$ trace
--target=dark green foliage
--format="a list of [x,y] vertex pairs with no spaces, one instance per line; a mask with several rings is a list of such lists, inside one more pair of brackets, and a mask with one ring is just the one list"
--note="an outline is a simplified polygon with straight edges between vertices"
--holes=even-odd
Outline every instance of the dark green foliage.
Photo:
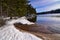
[[37,17],[35,16],[35,17],[31,19],[27,19],[32,22],[36,22]]
[[3,7],[1,9],[3,10],[0,10],[1,11],[8,16],[23,16],[27,13],[32,13],[30,14],[35,13],[36,13],[35,9],[30,5],[28,5],[29,1],[27,0],[0,0],[0,7]]
[[30,3],[27,7],[27,11],[28,9],[27,13],[34,14],[36,14],[36,12],[35,8],[32,7]]
[[25,16],[27,14],[36,14],[36,12],[35,8],[32,7],[31,4],[27,4],[31,1],[25,0],[0,0],[0,15],[12,17],[19,16],[17,17]]
[[[32,7],[30,3],[27,7],[27,11],[28,9],[27,14],[30,14],[27,16],[32,15],[35,16],[31,18],[33,19],[27,19],[30,21],[35,22],[36,20],[36,12],[35,8]],[[30,17],[31,17],[32,16],[30,16]]]
[[27,2],[29,1],[26,0],[0,0],[0,6],[2,6],[2,8],[1,8],[4,14],[5,11],[7,15],[10,16],[23,16],[27,13],[27,9],[26,5],[29,4]]

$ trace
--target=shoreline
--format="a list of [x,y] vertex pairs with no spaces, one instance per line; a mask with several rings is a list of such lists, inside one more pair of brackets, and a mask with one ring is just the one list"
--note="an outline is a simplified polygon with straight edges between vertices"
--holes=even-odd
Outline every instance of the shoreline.
[[[32,34],[38,37],[43,39],[44,40],[56,40],[54,39],[58,40],[59,39],[60,40],[60,36],[57,36],[56,33],[53,33],[50,31],[45,27],[43,26],[45,25],[41,25],[35,24],[29,25],[25,24],[25,25],[19,23],[15,23],[14,26],[19,30],[23,32],[27,32]],[[60,34],[59,33],[59,35],[60,35]]]
[[16,23],[14,24],[16,28],[26,31],[31,32],[38,32],[48,34],[54,34],[52,32],[47,29],[47,28],[42,25],[34,24],[30,25],[24,24],[25,25],[18,23]]

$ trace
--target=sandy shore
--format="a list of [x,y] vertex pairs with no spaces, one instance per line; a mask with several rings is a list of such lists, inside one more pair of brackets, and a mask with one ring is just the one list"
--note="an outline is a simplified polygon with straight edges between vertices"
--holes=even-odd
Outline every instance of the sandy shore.
[[[31,33],[37,36],[38,37],[43,38],[45,40],[60,40],[60,34],[55,34],[57,33],[51,32],[51,31],[47,29],[48,28],[43,26],[45,25],[32,24],[34,25],[26,25],[25,23],[25,25],[18,23],[13,24],[15,25],[15,26],[18,30]],[[59,36],[58,37],[58,35],[59,35]]]

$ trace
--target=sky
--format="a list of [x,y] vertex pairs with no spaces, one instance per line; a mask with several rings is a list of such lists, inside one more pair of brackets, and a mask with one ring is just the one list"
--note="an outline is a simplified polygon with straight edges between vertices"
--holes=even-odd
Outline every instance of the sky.
[[59,9],[60,9],[60,0],[30,0],[30,4],[35,8],[36,8],[36,11],[39,12],[43,12],[52,10]]

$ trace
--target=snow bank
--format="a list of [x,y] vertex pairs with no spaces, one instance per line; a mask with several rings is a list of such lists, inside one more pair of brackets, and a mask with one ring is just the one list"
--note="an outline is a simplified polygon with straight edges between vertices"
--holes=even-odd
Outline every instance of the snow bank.
[[[13,19],[7,22],[7,24],[19,23],[20,21],[20,23],[29,25],[34,24],[34,23],[27,20],[26,17],[20,17],[22,18],[14,19]],[[10,21],[11,21],[11,22],[10,23]]]
[[11,18],[9,17],[3,17],[3,20],[7,20]]
[[[19,21],[19,19],[16,20],[15,19],[10,21],[6,22],[6,25],[2,26],[2,27],[0,27],[0,40],[43,40],[41,38],[39,38],[29,33],[26,32],[22,32],[18,30],[14,26],[14,25],[13,25],[15,22],[20,22],[23,23],[24,22],[24,24],[29,24],[29,21],[26,20],[24,19],[24,17],[23,18],[20,18],[21,19],[21,21]],[[25,20],[25,22],[24,21],[22,21],[23,19]],[[22,21],[22,22],[21,21]],[[26,21],[27,21],[27,22]],[[26,22],[26,23],[25,23]]]
[[26,17],[22,17],[19,19],[17,19],[17,21],[23,24],[28,24],[29,25],[34,24],[34,23],[27,20]]

